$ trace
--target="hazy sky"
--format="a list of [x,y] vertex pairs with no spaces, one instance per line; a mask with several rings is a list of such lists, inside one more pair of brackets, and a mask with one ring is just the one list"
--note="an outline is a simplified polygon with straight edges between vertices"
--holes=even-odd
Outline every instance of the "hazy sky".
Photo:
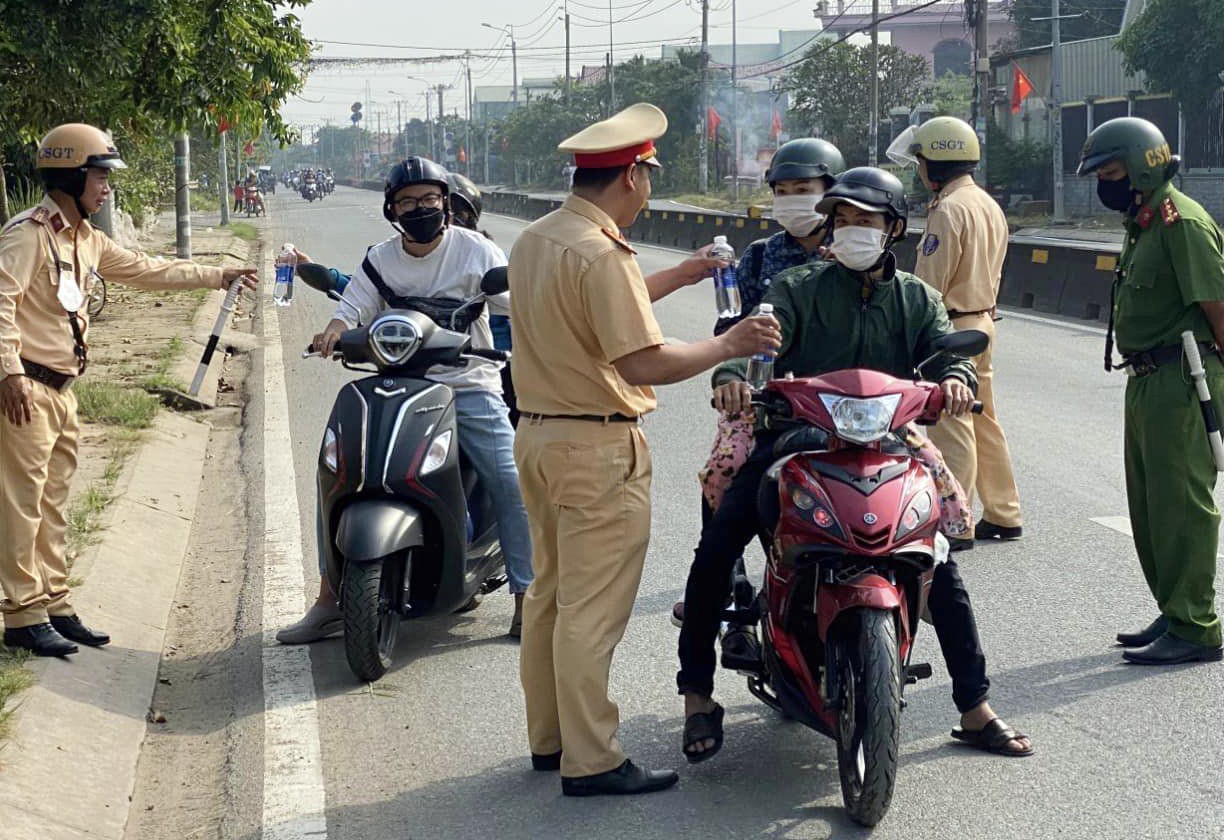
[[[415,57],[472,51],[473,86],[511,83],[511,61],[508,37],[481,24],[486,22],[499,28],[513,23],[518,49],[518,71],[521,78],[560,75],[564,69],[564,29],[560,9],[567,1],[571,17],[572,72],[577,74],[583,64],[602,64],[609,42],[609,2],[598,0],[316,0],[301,13],[305,35],[321,43],[323,56]],[[402,101],[403,119],[426,116],[423,93],[427,85],[448,84],[455,86],[443,94],[446,112],[464,108],[463,62],[451,60],[429,64],[364,65],[313,70],[302,97],[291,100],[284,109],[289,122],[301,124],[347,123],[350,105],[357,99],[365,103],[366,128],[375,129],[377,112],[382,112],[384,129],[395,120],[396,100]],[[661,41],[698,43],[701,27],[700,0],[612,0],[614,55],[618,62],[638,53],[657,58]],[[778,29],[816,29],[815,0],[736,0],[739,43],[776,43]],[[731,43],[732,0],[711,0],[710,42]]]

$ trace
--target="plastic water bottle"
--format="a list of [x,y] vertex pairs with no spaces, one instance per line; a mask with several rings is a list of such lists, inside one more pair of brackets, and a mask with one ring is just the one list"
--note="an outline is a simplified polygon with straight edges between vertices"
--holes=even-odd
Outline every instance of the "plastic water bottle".
[[715,288],[717,313],[719,318],[734,318],[740,316],[742,307],[736,272],[735,252],[724,235],[714,237],[714,244],[709,253],[712,258],[725,259],[729,264],[724,268],[714,268],[713,279]]
[[292,243],[285,243],[275,259],[275,282],[273,292],[274,304],[281,306],[287,306],[291,305],[293,294],[293,279],[297,263],[296,251]]
[[[759,353],[752,356],[749,362],[746,376],[749,387],[754,391],[761,391],[773,377],[773,372],[775,357],[774,353]],[[774,307],[768,303],[761,303],[755,315],[763,316],[772,316]]]

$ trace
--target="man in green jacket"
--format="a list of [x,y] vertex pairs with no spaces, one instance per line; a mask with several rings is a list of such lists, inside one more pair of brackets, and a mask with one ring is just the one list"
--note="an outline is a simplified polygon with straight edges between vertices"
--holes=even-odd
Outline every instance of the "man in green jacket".
[[1139,118],[1119,118],[1103,123],[1086,138],[1078,174],[1097,173],[1099,198],[1106,207],[1122,213],[1127,235],[1119,261],[1106,353],[1106,371],[1114,366],[1112,341],[1115,336],[1128,378],[1125,399],[1124,459],[1130,520],[1139,563],[1161,614],[1145,630],[1117,635],[1125,660],[1135,664],[1163,665],[1224,659],[1220,622],[1213,603],[1220,514],[1213,495],[1217,475],[1196,393],[1183,358],[1181,333],[1191,330],[1199,343],[1208,385],[1217,406],[1224,395],[1224,368],[1218,347],[1224,346],[1224,237],[1206,210],[1171,185],[1180,163],[1156,125]]
[[[833,261],[790,269],[777,275],[763,302],[771,303],[782,328],[783,343],[775,363],[774,375],[813,376],[844,368],[869,368],[908,379],[918,363],[935,354],[934,340],[953,330],[939,294],[912,274],[898,271],[889,246],[905,236],[907,213],[903,187],[895,176],[874,167],[847,170],[827,192],[817,209],[833,218]],[[703,530],[686,585],[684,623],[680,634],[678,687],[685,700],[684,753],[690,762],[705,761],[721,748],[723,708],[713,701],[714,647],[733,563],[760,530],[756,502],[758,487],[773,458],[774,434],[758,431],[753,452],[724,495],[721,505]],[[955,562],[950,559],[936,568],[928,605],[953,684],[953,697],[962,717],[952,736],[989,751],[1010,757],[1032,754],[1031,740],[1000,721],[987,702],[989,682],[971,604]],[[962,415],[972,408],[976,376],[971,362],[942,356],[923,372],[941,384],[949,414]],[[734,414],[751,408],[742,362],[724,365],[715,372],[715,407]]]

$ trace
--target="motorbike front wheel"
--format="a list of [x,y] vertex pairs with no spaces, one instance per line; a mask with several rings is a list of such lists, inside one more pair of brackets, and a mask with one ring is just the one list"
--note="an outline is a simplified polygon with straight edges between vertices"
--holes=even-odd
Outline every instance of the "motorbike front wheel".
[[842,702],[838,720],[837,756],[844,804],[851,818],[862,825],[874,826],[885,816],[893,793],[899,756],[901,693],[899,657],[894,618],[891,612],[877,609],[859,610],[858,632],[848,632],[842,637],[843,651]]
[[344,567],[341,603],[344,622],[344,640],[346,657],[351,670],[361,680],[371,682],[381,678],[389,668],[398,635],[400,619],[399,604],[403,587],[404,559],[396,555],[365,564],[350,563]]

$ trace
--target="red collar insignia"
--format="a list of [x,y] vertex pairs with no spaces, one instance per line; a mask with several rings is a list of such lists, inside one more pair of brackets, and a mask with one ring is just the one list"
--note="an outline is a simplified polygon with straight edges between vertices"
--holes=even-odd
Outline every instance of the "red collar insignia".
[[1136,222],[1141,228],[1146,230],[1151,224],[1155,215],[1154,211],[1149,207],[1145,206],[1140,209],[1136,216]]
[[58,212],[50,217],[50,223],[54,232],[59,233],[66,226],[62,217]]
[[632,254],[638,253],[629,244],[617,230],[609,227],[602,227],[601,231],[616,243]]

